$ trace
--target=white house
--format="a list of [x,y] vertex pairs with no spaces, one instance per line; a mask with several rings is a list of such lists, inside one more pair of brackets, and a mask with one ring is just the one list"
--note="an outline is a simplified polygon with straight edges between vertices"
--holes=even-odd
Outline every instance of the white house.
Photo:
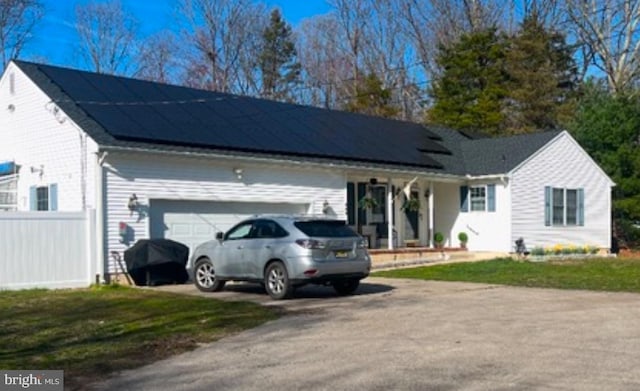
[[[523,237],[528,247],[561,244],[592,245],[608,250],[611,237],[611,187],[615,185],[567,132],[551,132],[494,139],[477,139],[457,131],[392,120],[167,85],[19,61],[11,62],[0,80],[0,162],[12,172],[0,172],[0,209],[23,211],[38,210],[76,211],[94,209],[96,213],[97,259],[105,276],[118,271],[114,259],[138,239],[164,237],[180,241],[192,247],[227,229],[243,217],[259,213],[303,213],[331,215],[344,219],[369,238],[371,245],[389,248],[411,245],[431,246],[434,232],[443,232],[448,246],[458,247],[457,233],[467,232],[469,250],[513,251],[516,238]],[[358,207],[362,198],[377,200],[371,209]],[[408,196],[417,210],[404,210]]]

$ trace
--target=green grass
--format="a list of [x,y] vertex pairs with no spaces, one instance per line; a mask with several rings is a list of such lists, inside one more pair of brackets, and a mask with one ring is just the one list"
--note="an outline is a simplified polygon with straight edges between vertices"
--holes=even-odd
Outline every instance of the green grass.
[[259,325],[278,316],[273,310],[249,302],[224,302],[212,299],[115,286],[105,286],[84,290],[55,290],[1,291],[0,297],[0,369],[65,369],[65,385],[69,385],[71,389],[80,388],[88,381],[97,380],[114,371],[136,367],[171,355],[193,349],[201,343],[210,342],[232,333]]
[[376,272],[373,276],[400,278],[411,278],[427,280],[458,281],[510,285],[514,286],[612,291],[640,292],[640,259],[622,259],[610,258],[537,263],[513,261],[510,257],[481,262],[461,263]]

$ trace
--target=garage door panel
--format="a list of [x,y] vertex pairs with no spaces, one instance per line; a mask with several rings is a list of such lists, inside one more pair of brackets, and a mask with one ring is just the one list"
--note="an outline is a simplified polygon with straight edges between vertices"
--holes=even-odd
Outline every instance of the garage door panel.
[[217,232],[224,232],[240,221],[257,214],[305,214],[309,206],[305,204],[262,203],[220,202],[186,201],[152,200],[150,210],[150,232],[151,238],[165,238],[174,240],[185,244],[192,250],[198,245],[214,238]]

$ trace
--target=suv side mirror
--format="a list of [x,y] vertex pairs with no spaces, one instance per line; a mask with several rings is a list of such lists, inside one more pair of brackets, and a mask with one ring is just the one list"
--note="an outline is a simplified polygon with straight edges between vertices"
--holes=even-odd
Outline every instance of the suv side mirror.
[[216,237],[217,240],[223,240],[224,234],[224,233],[220,231],[218,232],[217,232],[215,237]]

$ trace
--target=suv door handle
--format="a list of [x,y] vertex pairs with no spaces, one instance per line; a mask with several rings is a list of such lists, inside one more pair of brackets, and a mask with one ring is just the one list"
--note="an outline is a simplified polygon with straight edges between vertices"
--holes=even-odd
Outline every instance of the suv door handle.
[[272,248],[271,245],[265,245],[265,248],[270,249]]
[[241,245],[236,248],[239,249],[239,250],[244,248],[245,247]]

